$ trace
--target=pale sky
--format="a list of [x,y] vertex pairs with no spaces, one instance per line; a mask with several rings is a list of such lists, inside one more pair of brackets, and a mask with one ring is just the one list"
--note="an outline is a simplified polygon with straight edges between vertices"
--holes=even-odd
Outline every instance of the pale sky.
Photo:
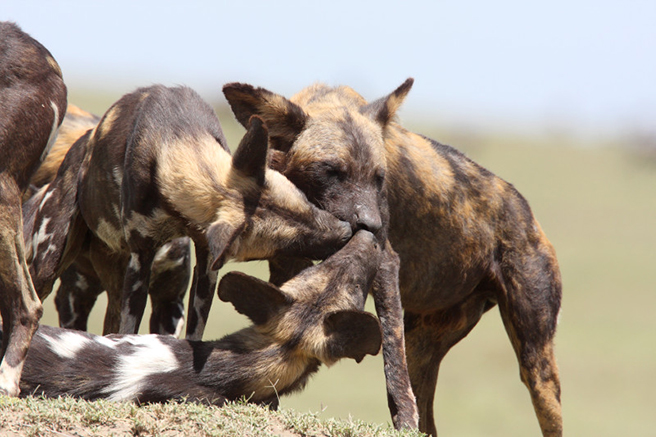
[[627,129],[656,130],[656,0],[554,0],[546,3],[515,0],[473,1],[322,1],[256,0],[235,2],[217,1],[54,1],[0,0],[0,20],[13,20],[51,51],[63,69],[69,88],[109,89],[123,93],[151,83],[184,84],[194,87],[209,100],[219,96],[222,84],[233,81],[247,82],[289,96],[315,81],[350,85],[370,100],[391,92],[408,77],[415,77],[415,85],[406,101],[403,114],[423,114],[442,123],[497,124],[512,127],[558,124],[576,130],[607,132]]

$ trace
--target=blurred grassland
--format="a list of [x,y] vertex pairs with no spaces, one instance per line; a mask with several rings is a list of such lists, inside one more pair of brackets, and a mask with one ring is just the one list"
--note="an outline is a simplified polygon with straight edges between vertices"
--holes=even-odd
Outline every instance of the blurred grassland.
[[[523,136],[497,133],[489,134],[442,128],[437,124],[412,124],[409,115],[401,113],[401,120],[407,127],[464,151],[468,156],[511,183],[528,199],[538,220],[557,250],[564,283],[563,303],[556,348],[561,373],[563,411],[566,436],[656,436],[656,399],[653,394],[656,387],[656,287],[654,279],[656,264],[656,159],[635,154],[628,143],[618,140],[583,140],[565,136]],[[474,331],[448,354],[441,367],[436,404],[437,427],[442,436],[539,436],[539,429],[527,391],[520,381],[517,364],[496,308],[485,315]],[[281,407],[321,413],[321,417],[353,418],[376,423],[389,422],[381,357],[368,357],[360,364],[345,360],[330,368],[322,368],[303,393],[282,398]],[[246,325],[248,321],[216,298],[204,338],[213,340]],[[72,91],[68,100],[100,115],[120,96]],[[217,111],[231,147],[236,147],[244,131],[224,106]],[[266,279],[268,270],[264,262],[227,265],[221,273],[235,268]],[[100,333],[104,310],[102,301],[93,311],[92,332]],[[46,302],[44,324],[57,324],[52,296]]]

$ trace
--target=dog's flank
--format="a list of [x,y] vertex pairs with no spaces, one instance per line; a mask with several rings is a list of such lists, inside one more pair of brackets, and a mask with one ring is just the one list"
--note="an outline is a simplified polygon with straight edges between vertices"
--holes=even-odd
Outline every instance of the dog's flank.
[[375,276],[381,253],[371,233],[360,232],[341,250],[322,263],[308,269],[279,288],[273,285],[237,272],[228,273],[219,284],[218,295],[253,321],[254,325],[213,342],[179,340],[169,336],[112,335],[105,337],[44,326],[39,328],[29,353],[21,383],[22,395],[40,394],[51,397],[67,395],[89,399],[105,398],[118,401],[157,402],[173,399],[186,399],[222,404],[226,399],[233,400],[246,396],[250,401],[276,405],[278,396],[302,389],[311,375],[323,364],[330,365],[342,358],[351,358],[359,362],[368,354],[377,354],[381,344],[380,325],[375,317],[363,311],[366,295]]
[[369,104],[351,88],[314,85],[287,99],[264,89],[236,83],[224,86],[225,94],[238,120],[243,124],[251,116],[259,114],[277,135],[269,164],[283,173],[307,194],[309,199],[357,228],[371,229],[383,240],[386,236],[401,260],[398,279],[405,316],[405,340],[403,334],[398,292],[391,274],[373,291],[384,332],[383,349],[391,410],[395,426],[416,425],[404,364],[403,345],[406,341],[408,367],[420,414],[419,428],[434,435],[433,402],[439,364],[448,350],[471,331],[484,312],[497,305],[520,363],[522,380],[530,391],[543,435],[561,435],[560,383],[552,345],[561,298],[561,279],[554,250],[536,221],[525,199],[510,185],[450,147],[405,130],[393,117],[414,82],[410,79],[390,94]]
[[33,287],[28,270],[21,225],[21,202],[23,193],[27,190],[29,178],[52,145],[65,113],[67,93],[60,68],[48,50],[13,23],[0,21],[0,161],[3,167],[0,175],[0,309],[6,338],[0,353],[0,394],[18,395],[18,383],[27,350],[42,313],[42,307]]

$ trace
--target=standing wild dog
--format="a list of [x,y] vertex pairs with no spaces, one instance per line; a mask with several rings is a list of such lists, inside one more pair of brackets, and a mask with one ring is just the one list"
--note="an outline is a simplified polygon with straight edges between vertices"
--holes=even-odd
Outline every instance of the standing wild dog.
[[59,66],[47,49],[12,23],[0,21],[0,163],[0,306],[5,338],[0,356],[0,394],[18,395],[18,383],[27,350],[42,313],[41,304],[34,290],[29,274],[25,254],[22,231],[21,210],[21,198],[28,186],[29,179],[54,139],[66,109],[67,92]]
[[[42,224],[41,217],[51,217],[71,210],[76,211],[77,176],[86,152],[86,141],[80,144],[62,166],[64,160],[75,141],[97,126],[101,118],[69,103],[63,123],[60,127],[54,144],[45,158],[30,180],[30,187],[24,196],[23,219],[27,251],[30,255],[34,235],[39,239],[39,234],[34,233],[34,222],[38,220]],[[106,250],[97,244],[86,244],[67,269],[56,275],[60,280],[55,300],[61,327],[86,331],[89,314],[99,295],[104,291],[108,291],[108,307],[106,311],[103,334],[119,332],[120,311],[123,274],[114,275],[116,269],[106,262]],[[152,307],[150,333],[179,335],[184,321],[184,295],[188,287],[191,274],[190,246],[188,237],[182,237],[167,243],[159,249],[153,262],[150,292]],[[59,198],[70,199],[69,206],[50,201],[44,209],[38,209],[47,193],[58,193],[69,193]],[[37,287],[37,294],[49,295],[53,284]],[[93,259],[100,260],[94,264]]]
[[[288,177],[313,203],[351,223],[353,229],[366,228],[389,240],[400,258],[399,285],[405,316],[405,341],[409,375],[419,408],[419,428],[436,436],[433,414],[433,401],[440,362],[448,350],[471,331],[484,312],[497,305],[517,356],[523,382],[528,386],[543,435],[562,435],[559,376],[552,345],[561,301],[561,279],[555,253],[532,213],[526,200],[510,185],[450,147],[408,131],[394,121],[394,115],[413,84],[411,78],[391,94],[369,104],[349,87],[330,88],[320,84],[308,87],[289,100],[264,89],[236,83],[224,86],[225,94],[238,120],[244,125],[254,113],[262,117],[270,129],[272,153],[270,165]],[[383,348],[390,406],[396,426],[413,425],[413,408],[404,379],[403,334],[400,308],[393,303],[398,292],[393,281],[378,281],[373,293],[383,328]]]
[[245,397],[253,402],[277,405],[278,396],[302,389],[309,378],[323,363],[329,365],[342,358],[351,358],[359,362],[368,354],[377,355],[381,345],[380,325],[374,316],[363,311],[366,296],[377,270],[380,251],[371,232],[361,231],[356,234],[344,248],[316,266],[309,268],[280,287],[237,272],[228,273],[221,280],[218,290],[219,297],[250,318],[254,325],[212,342],[178,340],[168,336],[146,335],[113,335],[105,337],[44,326],[39,328],[28,354],[21,384],[21,395],[40,394],[51,397],[67,395],[89,399],[105,398],[118,401],[155,402],[184,398],[218,404]]
[[[67,177],[57,178],[43,196],[33,228],[35,233],[32,265],[37,289],[44,284],[44,290],[87,243],[93,246],[93,253],[104,254],[94,261],[94,269],[100,263],[114,270],[113,277],[122,277],[122,302],[120,334],[136,333],[146,304],[153,260],[158,249],[167,242],[186,235],[194,239],[197,261],[190,298],[187,338],[195,340],[201,339],[216,284],[217,271],[226,259],[242,260],[270,258],[277,254],[297,254],[314,258],[325,257],[345,244],[352,235],[350,226],[310,204],[302,193],[280,173],[265,168],[268,145],[267,131],[260,118],[254,117],[235,154],[231,157],[218,120],[212,108],[192,90],[185,87],[169,88],[160,85],[140,89],[123,97],[109,109],[95,129],[78,140],[68,153],[62,167],[74,152],[84,156],[77,176],[78,184],[62,183],[60,191],[55,185]],[[66,187],[75,187],[68,193],[63,192]],[[58,214],[44,212],[58,210]]]

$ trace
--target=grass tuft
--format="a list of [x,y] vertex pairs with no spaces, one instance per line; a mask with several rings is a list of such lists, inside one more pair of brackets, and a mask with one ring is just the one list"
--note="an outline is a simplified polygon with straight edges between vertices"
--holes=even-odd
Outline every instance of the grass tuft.
[[302,414],[288,409],[277,411],[244,402],[232,402],[220,408],[193,403],[174,402],[139,406],[129,403],[117,403],[103,400],[87,401],[64,397],[57,399],[30,397],[23,399],[10,398],[2,396],[0,400],[0,436],[108,436],[163,437],[179,435],[205,437],[241,436],[252,437],[278,436],[291,437],[301,436],[306,437],[418,437],[424,435],[415,431],[397,431],[388,426],[375,425],[353,420],[320,419],[317,413]]

